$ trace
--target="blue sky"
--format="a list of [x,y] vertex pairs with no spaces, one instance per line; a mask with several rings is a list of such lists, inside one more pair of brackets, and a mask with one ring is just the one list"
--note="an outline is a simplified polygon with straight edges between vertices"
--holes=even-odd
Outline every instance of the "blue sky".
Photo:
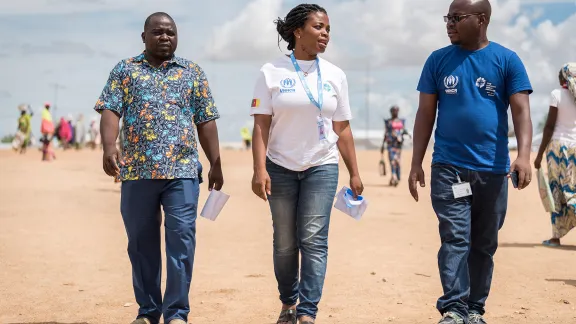
[[[218,106],[222,115],[219,125],[222,141],[239,141],[239,127],[251,123],[248,111],[256,75],[261,64],[283,54],[277,47],[273,20],[286,14],[299,1],[265,0],[222,0],[200,1],[170,0],[159,1],[135,0],[29,0],[25,1],[1,1],[0,6],[0,109],[0,135],[14,132],[18,112],[16,108],[19,103],[30,103],[37,112],[44,101],[55,101],[54,84],[60,84],[56,115],[65,115],[82,113],[89,118],[95,117],[92,108],[106,81],[110,69],[121,59],[136,55],[143,49],[140,36],[144,19],[153,11],[166,11],[175,18],[179,29],[179,47],[176,54],[198,62],[207,73]],[[447,11],[450,1],[438,0],[369,0],[361,1],[339,0],[319,1],[328,11],[332,26],[332,40],[325,57],[343,68],[349,80],[354,118],[353,129],[382,129],[381,118],[386,117],[389,105],[398,104],[409,123],[413,120],[417,105],[417,94],[415,89],[423,62],[431,51],[447,44],[442,16]],[[535,126],[547,111],[549,93],[556,85],[556,74],[562,64],[575,58],[576,39],[573,32],[576,21],[576,1],[510,1],[492,1],[494,14],[489,33],[490,38],[517,51],[527,68],[535,89],[532,99],[533,119]],[[366,77],[365,65],[368,60],[371,64],[370,78]],[[34,120],[34,132],[39,128],[39,121]],[[371,91],[366,93],[368,83]]]

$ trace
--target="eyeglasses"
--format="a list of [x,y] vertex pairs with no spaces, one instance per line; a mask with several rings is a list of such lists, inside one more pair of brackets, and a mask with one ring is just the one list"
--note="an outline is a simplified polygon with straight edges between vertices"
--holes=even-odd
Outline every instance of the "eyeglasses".
[[443,16],[445,24],[446,23],[450,22],[454,23],[457,23],[461,21],[470,16],[477,15],[483,15],[483,13],[472,13],[470,14],[456,15],[450,16],[452,15]]

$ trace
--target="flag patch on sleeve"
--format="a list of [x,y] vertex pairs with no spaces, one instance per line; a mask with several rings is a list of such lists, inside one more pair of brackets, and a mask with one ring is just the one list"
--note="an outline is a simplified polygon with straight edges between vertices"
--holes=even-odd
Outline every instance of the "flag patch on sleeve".
[[256,108],[259,107],[260,103],[260,100],[258,99],[253,99],[251,105],[252,108]]

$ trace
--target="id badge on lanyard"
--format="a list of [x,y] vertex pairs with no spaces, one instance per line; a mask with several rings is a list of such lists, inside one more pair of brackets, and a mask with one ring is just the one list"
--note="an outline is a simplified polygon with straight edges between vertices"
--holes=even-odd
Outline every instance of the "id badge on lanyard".
[[318,116],[317,119],[317,123],[319,138],[321,140],[325,140],[326,138],[324,123],[322,116]]
[[319,60],[320,59],[316,58],[317,70],[318,78],[317,83],[318,97],[318,101],[314,98],[308,85],[303,72],[297,62],[293,53],[291,53],[290,57],[292,62],[301,82],[304,89],[311,103],[312,103],[319,109],[320,113],[317,118],[317,122],[318,134],[320,140],[325,140],[326,138],[324,121],[321,114],[323,102],[323,92],[321,72],[319,64]]
[[455,200],[456,199],[464,197],[472,196],[472,192],[471,187],[469,182],[462,182],[458,174],[457,175],[457,179],[458,183],[454,184],[453,184],[452,188]]

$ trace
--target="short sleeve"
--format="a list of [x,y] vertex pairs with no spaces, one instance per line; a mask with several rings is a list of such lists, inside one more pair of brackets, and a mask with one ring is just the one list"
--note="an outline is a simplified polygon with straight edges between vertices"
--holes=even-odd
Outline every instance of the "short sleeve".
[[417,91],[429,94],[438,94],[435,73],[436,67],[435,63],[434,54],[433,52],[428,58],[425,63],[423,68],[421,74],[417,88]]
[[251,103],[250,114],[252,116],[257,114],[268,115],[273,115],[271,92],[266,80],[266,75],[262,67],[262,69],[259,72],[254,89],[253,95]]
[[196,65],[196,79],[194,82],[194,88],[192,93],[193,97],[192,99],[194,111],[194,122],[196,125],[220,118],[219,113],[213,99],[207,78],[204,72],[200,67]]
[[527,74],[525,67],[523,63],[516,53],[512,53],[508,58],[506,74],[506,86],[507,92],[506,94],[508,98],[515,94],[523,91],[527,91],[532,94],[532,87]]
[[114,67],[110,73],[106,84],[94,108],[99,114],[104,110],[109,110],[123,116],[124,105],[126,92],[125,93],[126,86],[124,80],[124,74],[125,62],[121,61]]
[[551,92],[550,101],[550,106],[558,108],[558,107],[560,100],[560,91],[557,89],[556,89]]
[[338,101],[337,107],[332,119],[334,121],[347,121],[352,119],[352,115],[349,100],[349,93],[347,79],[345,74],[343,72],[342,82],[341,86],[339,90]]

